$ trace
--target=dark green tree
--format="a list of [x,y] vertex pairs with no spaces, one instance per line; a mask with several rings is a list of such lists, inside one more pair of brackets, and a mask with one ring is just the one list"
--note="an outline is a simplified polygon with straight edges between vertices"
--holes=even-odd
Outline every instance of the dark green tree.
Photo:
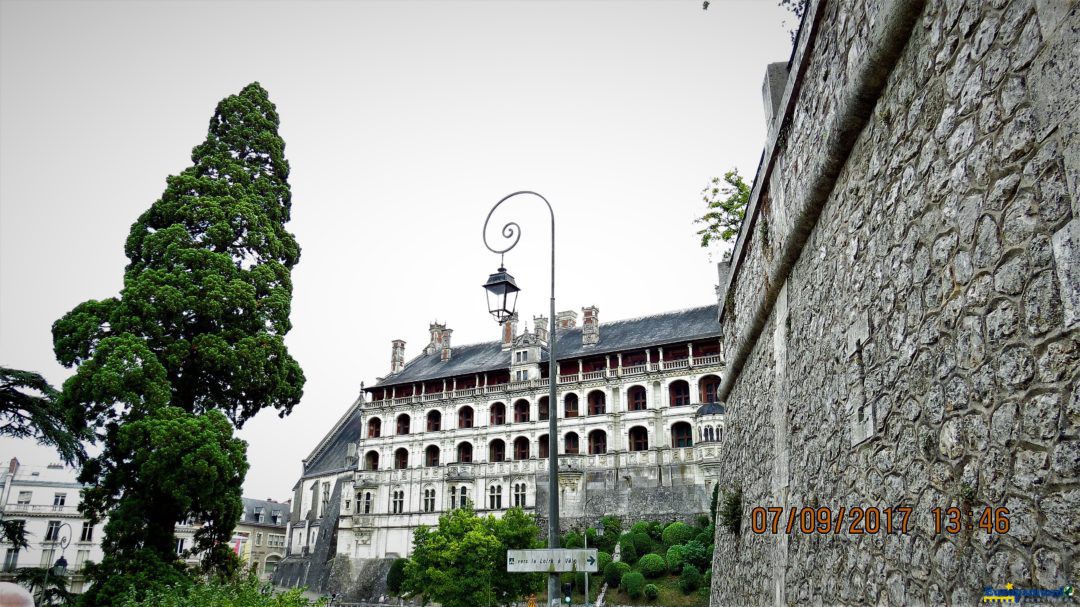
[[[701,236],[701,247],[707,247],[715,240],[730,242],[737,236],[743,221],[752,188],[744,182],[737,169],[732,169],[724,174],[723,178],[714,177],[702,191],[702,199],[706,204],[707,212],[694,223],[702,223],[706,226],[696,233]],[[730,251],[725,251],[725,259],[730,255]]]
[[426,600],[435,601],[446,607],[470,607],[505,604],[539,590],[543,580],[542,574],[506,573],[506,550],[538,548],[540,530],[533,516],[525,514],[520,508],[509,509],[499,520],[492,516],[478,517],[471,508],[460,508],[440,517],[438,526],[434,528],[418,527],[414,535],[414,552],[405,567],[404,591],[416,594],[423,593]]
[[15,582],[27,588],[31,594],[37,600],[39,605],[45,606],[54,605],[69,605],[74,599],[74,595],[69,591],[66,577],[56,574],[45,567],[30,567],[16,569],[14,577]]
[[103,443],[102,453],[85,464],[79,478],[90,486],[80,507],[94,521],[109,515],[104,541],[106,557],[90,571],[95,582],[85,599],[87,605],[113,605],[132,582],[143,592],[152,585],[187,580],[174,549],[173,527],[178,520],[192,517],[207,523],[194,548],[206,554],[205,566],[229,574],[236,566],[221,543],[228,540],[239,513],[240,489],[247,468],[243,442],[232,438],[232,430],[266,407],[286,416],[300,399],[305,376],[283,343],[290,326],[291,268],[299,261],[299,246],[284,225],[290,219],[291,197],[278,116],[264,89],[257,82],[218,103],[205,141],[192,150],[192,166],[169,178],[164,193],[132,226],[124,249],[129,260],[120,296],[81,303],[53,325],[54,350],[60,363],[78,370],[65,383],[58,403],[81,425],[88,426]]
[[0,435],[18,438],[36,438],[40,444],[52,446],[58,451],[63,461],[71,465],[81,463],[86,456],[81,440],[89,438],[85,426],[76,425],[76,418],[57,404],[58,393],[40,374],[0,366]]

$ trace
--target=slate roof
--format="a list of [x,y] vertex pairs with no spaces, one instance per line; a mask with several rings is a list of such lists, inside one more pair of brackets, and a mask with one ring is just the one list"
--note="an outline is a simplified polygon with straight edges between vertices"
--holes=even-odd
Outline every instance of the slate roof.
[[361,437],[361,403],[357,400],[331,431],[323,439],[305,461],[302,479],[347,469],[346,460],[349,444],[358,442]]
[[725,407],[718,403],[706,403],[698,408],[695,414],[697,416],[719,414],[725,413]]
[[[600,323],[600,343],[586,346],[582,344],[582,327],[559,331],[557,344],[558,360],[569,360],[603,354],[719,336],[722,328],[717,321],[718,305],[710,305],[630,319]],[[510,368],[510,354],[502,349],[500,340],[484,343],[452,347],[451,360],[443,362],[439,353],[418,356],[405,365],[402,371],[382,379],[373,388],[500,370],[505,371]],[[548,361],[546,350],[542,356],[542,361]]]
[[[279,522],[276,526],[285,527],[290,515],[290,505],[283,503],[243,497],[243,513],[241,517],[240,523],[245,524],[251,524],[274,525],[272,518],[274,511],[278,512],[280,517]],[[263,507],[264,518],[261,523],[256,519],[255,512],[256,507]]]

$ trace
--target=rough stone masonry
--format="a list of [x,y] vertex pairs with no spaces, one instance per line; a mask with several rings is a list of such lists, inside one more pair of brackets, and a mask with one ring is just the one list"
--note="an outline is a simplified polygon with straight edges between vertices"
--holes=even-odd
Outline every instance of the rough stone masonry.
[[[1080,216],[1080,4],[1071,0],[810,0],[790,63],[771,67],[765,90],[770,135],[719,303],[729,367],[720,390],[728,409],[719,465],[722,488],[742,488],[742,528],[738,535],[718,528],[711,591],[713,605],[971,605],[980,602],[984,587],[1054,588],[1080,582]],[[749,514],[754,507],[913,507],[909,533],[752,533]],[[932,510],[954,506],[980,514],[986,506],[1009,508],[1009,532],[991,534],[980,528],[936,532]]]

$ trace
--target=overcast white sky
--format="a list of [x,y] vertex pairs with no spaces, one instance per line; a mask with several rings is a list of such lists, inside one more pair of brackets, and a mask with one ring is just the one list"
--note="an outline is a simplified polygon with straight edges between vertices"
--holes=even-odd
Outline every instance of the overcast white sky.
[[[447,322],[456,345],[497,339],[497,327],[487,313],[481,285],[498,261],[480,240],[484,217],[499,197],[521,188],[539,191],[552,202],[557,218],[557,309],[599,306],[601,322],[712,303],[717,269],[698,244],[692,219],[704,212],[699,192],[710,178],[736,166],[751,180],[765,140],[760,87],[767,63],[788,59],[790,18],[770,0],[714,0],[705,12],[700,0],[569,2],[39,2],[0,0],[0,364],[43,373],[57,387],[73,372],[55,363],[50,324],[83,300],[113,296],[120,290],[124,265],[123,244],[132,221],[162,193],[166,176],[185,169],[218,101],[256,79],[267,88],[280,113],[293,194],[293,230],[304,251],[294,277],[293,328],[286,341],[308,377],[302,402],[286,420],[266,410],[239,432],[249,443],[245,496],[285,500],[308,453],[357,396],[361,381],[371,384],[389,369],[391,339],[406,339],[408,359],[421,352],[432,319]],[[542,202],[522,197],[497,218],[519,220],[525,235],[505,263],[523,289],[518,308],[523,320],[548,310],[548,226]],[[42,466],[56,458],[49,448],[0,438],[0,457]]]

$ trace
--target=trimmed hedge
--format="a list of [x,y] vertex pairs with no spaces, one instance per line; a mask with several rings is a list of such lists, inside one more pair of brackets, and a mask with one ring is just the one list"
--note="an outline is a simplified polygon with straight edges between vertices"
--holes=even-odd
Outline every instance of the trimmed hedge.
[[644,588],[646,584],[644,576],[640,573],[636,572],[628,572],[623,575],[620,582],[620,586],[624,589],[631,598],[640,598],[643,594]]
[[656,599],[659,595],[659,591],[658,587],[654,584],[649,583],[645,586],[643,591],[645,598],[650,599]]
[[697,531],[691,526],[681,522],[674,522],[664,528],[662,536],[663,542],[666,546],[671,546],[684,544],[694,538]]
[[634,543],[633,538],[629,536],[625,536],[619,543],[620,549],[620,557],[622,562],[627,563],[636,563],[638,559],[638,553]]
[[606,583],[613,588],[619,585],[624,574],[630,571],[630,566],[624,562],[611,562],[604,569],[603,576]]
[[699,570],[692,565],[686,564],[680,574],[679,585],[680,590],[685,594],[690,594],[702,586],[702,577]]
[[681,572],[683,566],[685,562],[684,546],[680,545],[675,545],[668,549],[666,556],[666,563],[670,572],[674,574]]
[[666,572],[667,566],[664,558],[655,554],[648,554],[640,558],[638,564],[638,568],[645,577],[652,578],[656,578],[661,576]]

